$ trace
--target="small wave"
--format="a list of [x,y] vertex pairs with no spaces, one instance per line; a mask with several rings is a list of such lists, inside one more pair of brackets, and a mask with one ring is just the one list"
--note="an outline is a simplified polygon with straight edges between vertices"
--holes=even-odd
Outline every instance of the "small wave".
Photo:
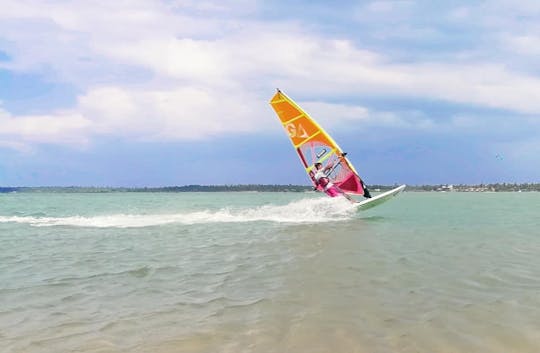
[[235,209],[225,208],[214,211],[208,210],[174,214],[117,214],[94,216],[49,217],[23,216],[0,216],[0,223],[20,223],[38,227],[57,226],[89,227],[100,228],[133,228],[155,226],[178,223],[186,225],[212,223],[235,223],[265,221],[283,223],[315,223],[348,220],[357,212],[355,206],[342,198],[310,198],[297,201],[284,205],[268,205],[251,208],[243,208]]
[[147,266],[143,266],[143,267],[136,269],[128,271],[128,274],[138,278],[142,278],[147,276],[151,273],[151,269]]

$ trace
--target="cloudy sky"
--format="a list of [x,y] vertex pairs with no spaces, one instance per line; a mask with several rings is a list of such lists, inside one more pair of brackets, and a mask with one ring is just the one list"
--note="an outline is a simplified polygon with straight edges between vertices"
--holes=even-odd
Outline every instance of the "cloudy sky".
[[540,2],[536,0],[444,1],[229,1],[84,1],[0,0],[0,185],[148,186],[251,183],[308,184],[306,175],[268,102],[278,87],[308,111],[340,144],[368,184],[484,183],[493,182],[540,182]]

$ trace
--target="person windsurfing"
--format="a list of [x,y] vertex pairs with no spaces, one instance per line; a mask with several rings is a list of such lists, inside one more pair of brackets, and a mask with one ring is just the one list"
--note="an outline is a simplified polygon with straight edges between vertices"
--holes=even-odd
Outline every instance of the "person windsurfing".
[[352,202],[356,203],[357,201],[350,196],[344,192],[331,182],[327,174],[331,170],[334,165],[330,164],[323,168],[323,164],[317,161],[314,165],[315,173],[314,178],[316,185],[321,187],[326,194],[331,197],[343,196]]

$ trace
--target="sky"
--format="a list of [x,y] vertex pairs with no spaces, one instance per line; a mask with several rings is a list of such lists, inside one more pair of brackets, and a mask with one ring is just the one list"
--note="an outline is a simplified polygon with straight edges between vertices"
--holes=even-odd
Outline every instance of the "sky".
[[269,102],[277,87],[292,98],[326,129],[345,151],[367,184],[470,184],[504,182],[540,182],[540,4],[537,0],[449,1],[258,1],[254,0],[88,1],[0,0],[0,186],[164,186],[198,184],[305,184],[309,181]]

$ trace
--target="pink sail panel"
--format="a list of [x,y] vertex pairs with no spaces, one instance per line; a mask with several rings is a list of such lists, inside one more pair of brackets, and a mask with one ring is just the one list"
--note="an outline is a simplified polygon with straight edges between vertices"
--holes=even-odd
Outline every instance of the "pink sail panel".
[[352,194],[363,195],[364,193],[361,180],[351,167],[347,159],[341,156],[341,152],[329,145],[318,142],[305,143],[301,148],[297,149],[299,155],[305,166],[309,170],[308,174],[315,187],[322,191],[322,187],[316,183],[314,178],[315,170],[312,166],[317,162],[322,163],[324,169],[329,168],[327,174],[330,181],[344,191]]

